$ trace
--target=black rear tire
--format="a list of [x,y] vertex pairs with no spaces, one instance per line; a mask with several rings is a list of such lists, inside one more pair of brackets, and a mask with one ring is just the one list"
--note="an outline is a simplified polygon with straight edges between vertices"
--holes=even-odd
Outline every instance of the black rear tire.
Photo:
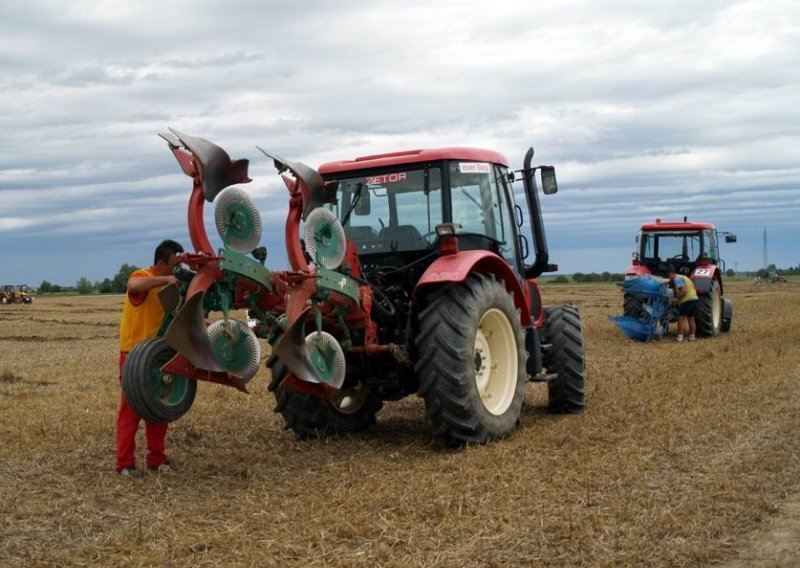
[[559,377],[547,383],[549,396],[548,411],[555,413],[581,413],[585,407],[585,357],[582,324],[578,309],[573,306],[555,306],[545,309],[545,335],[552,347],[543,362],[549,373],[556,373]]
[[627,293],[624,294],[623,315],[627,317],[631,317],[635,319],[640,319],[643,311],[643,300],[639,297]]
[[720,332],[722,324],[722,320],[723,304],[720,290],[719,283],[715,280],[706,294],[700,297],[698,302],[695,316],[695,320],[697,329],[697,334],[702,337],[716,337]]
[[[269,391],[273,393],[276,401],[274,411],[282,415],[284,429],[291,429],[298,439],[323,438],[336,434],[354,433],[363,431],[376,424],[376,415],[383,405],[382,399],[359,378],[355,376],[355,368],[349,364],[344,386],[334,401],[281,386],[282,382],[289,373],[288,369],[277,357],[271,356],[266,363],[271,370],[271,379],[268,386]],[[273,345],[278,341],[276,336],[270,343]]]
[[128,404],[135,413],[148,422],[172,422],[184,415],[191,407],[196,396],[197,382],[193,378],[161,372],[160,368],[170,360],[176,353],[161,336],[140,342],[130,352],[124,362],[122,372],[122,389]]
[[419,396],[425,400],[426,414],[433,424],[435,435],[443,438],[446,444],[483,443],[507,436],[518,424],[527,380],[524,338],[519,315],[511,295],[493,276],[474,273],[461,283],[447,285],[433,291],[419,317],[420,333],[416,341],[419,357],[416,367],[420,378]]

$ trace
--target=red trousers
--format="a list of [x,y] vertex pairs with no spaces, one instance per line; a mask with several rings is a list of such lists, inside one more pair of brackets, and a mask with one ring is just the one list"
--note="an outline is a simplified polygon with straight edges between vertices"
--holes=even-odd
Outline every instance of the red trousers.
[[[129,407],[123,393],[121,391],[120,404],[117,419],[116,444],[116,468],[118,472],[125,468],[135,466],[135,438],[141,418]],[[145,431],[148,450],[146,460],[147,467],[156,468],[168,460],[165,451],[165,439],[169,423],[152,423],[145,420]],[[119,362],[120,386],[123,363],[128,353],[120,353]]]

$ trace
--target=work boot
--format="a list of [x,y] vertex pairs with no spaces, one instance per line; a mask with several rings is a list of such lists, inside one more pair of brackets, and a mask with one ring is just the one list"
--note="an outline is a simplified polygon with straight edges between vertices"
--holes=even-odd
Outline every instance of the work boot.
[[168,460],[157,466],[148,466],[148,470],[155,473],[172,472],[179,470],[179,467],[173,462]]
[[121,477],[129,477],[131,478],[140,477],[140,473],[136,466],[131,466],[122,469],[118,472]]

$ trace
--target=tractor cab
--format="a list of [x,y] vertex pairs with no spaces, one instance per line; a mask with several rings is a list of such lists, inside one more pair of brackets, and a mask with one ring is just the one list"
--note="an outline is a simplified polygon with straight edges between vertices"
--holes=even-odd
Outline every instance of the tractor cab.
[[[674,271],[689,276],[700,266],[718,266],[724,263],[720,257],[717,231],[711,223],[664,223],[658,220],[652,224],[644,224],[637,238],[637,251],[634,255],[633,268],[638,266],[646,268],[649,273],[663,277]],[[726,234],[726,242],[735,242],[735,235]]]
[[[421,259],[459,251],[488,250],[503,258],[521,280],[525,270],[523,263],[529,252],[526,237],[519,235],[523,212],[515,203],[511,183],[514,178],[503,156],[493,151],[468,148],[444,148],[398,152],[323,164],[319,170],[326,182],[338,182],[337,200],[327,205],[341,222],[347,237],[352,241],[364,266],[404,266]],[[542,182],[547,194],[557,191],[554,169],[543,167]],[[527,162],[524,172],[532,178],[525,188],[536,199],[533,171]],[[533,207],[534,226],[542,224],[537,199]],[[534,236],[538,251],[546,249],[546,242],[539,245]]]

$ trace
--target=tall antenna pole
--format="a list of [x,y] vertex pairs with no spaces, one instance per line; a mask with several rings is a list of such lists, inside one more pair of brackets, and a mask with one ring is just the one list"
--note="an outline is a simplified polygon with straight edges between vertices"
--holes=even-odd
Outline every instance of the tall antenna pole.
[[767,270],[768,264],[768,259],[767,236],[767,231],[765,226],[763,232],[763,268]]

